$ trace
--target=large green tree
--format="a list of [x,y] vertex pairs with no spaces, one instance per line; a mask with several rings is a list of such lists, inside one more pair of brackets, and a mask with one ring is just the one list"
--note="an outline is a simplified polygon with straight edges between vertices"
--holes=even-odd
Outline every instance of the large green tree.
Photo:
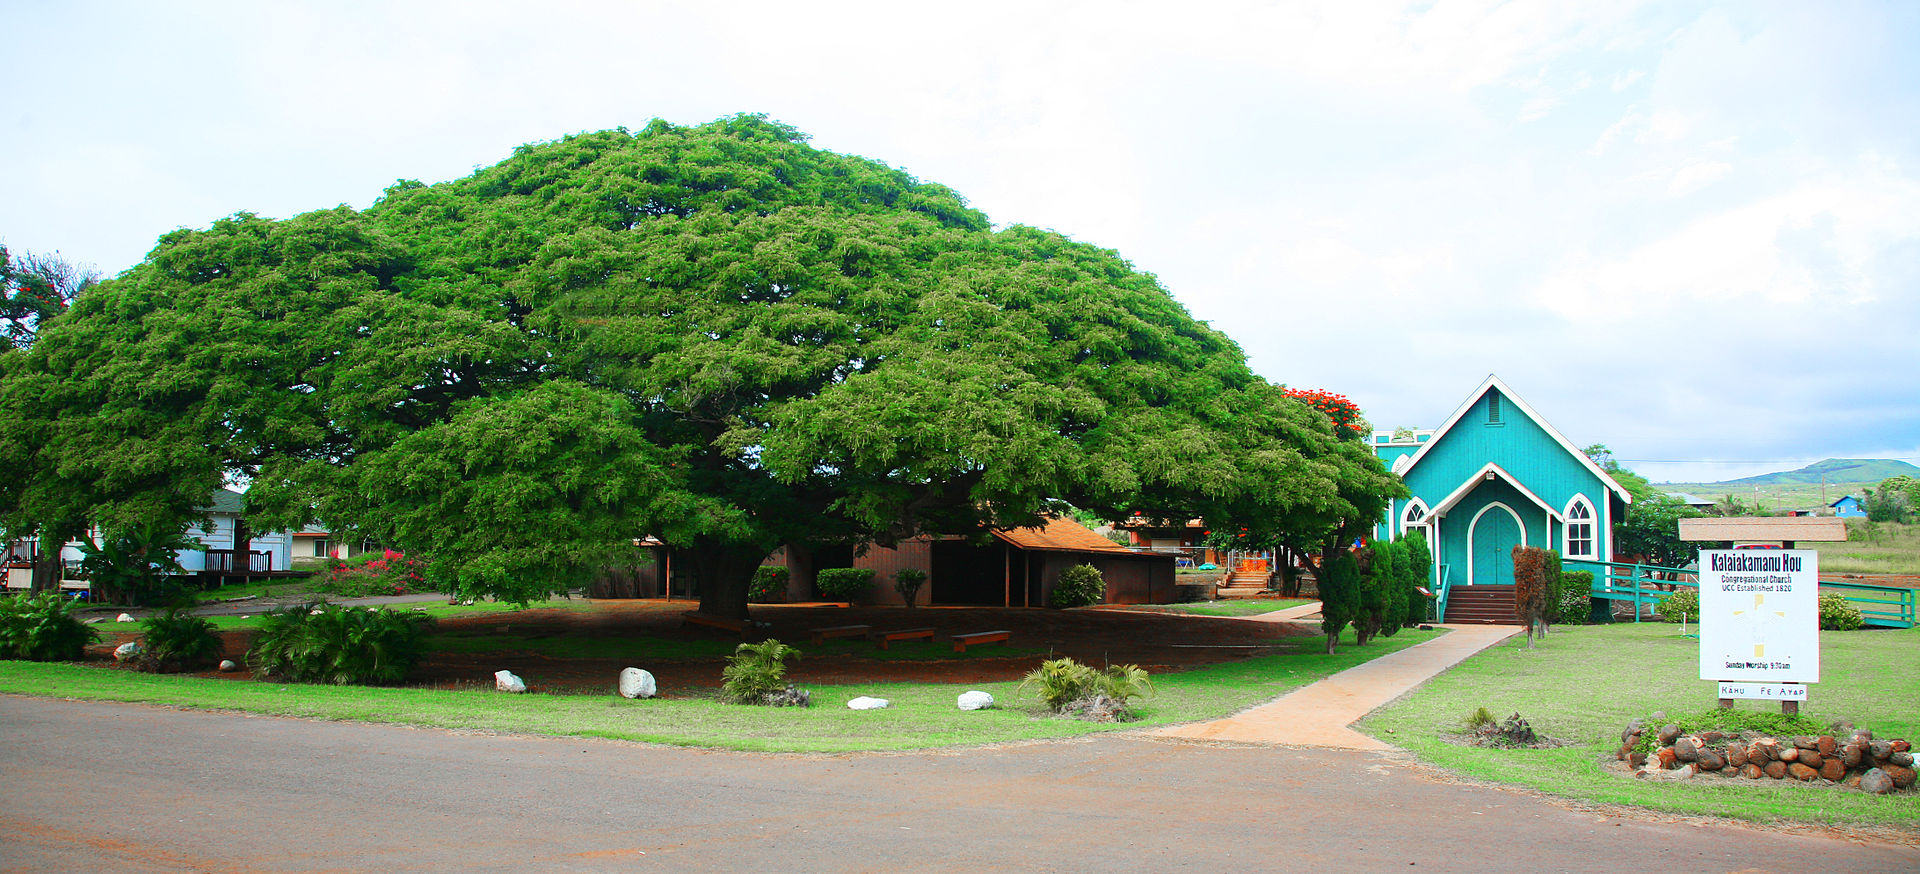
[[275,221],[246,214],[166,236],[143,263],[81,299],[8,368],[0,409],[31,434],[0,447],[43,484],[0,494],[0,513],[15,518],[175,518],[224,478],[250,480],[249,510],[257,529],[318,519],[430,558],[432,579],[462,592],[525,600],[561,588],[643,533],[659,536],[700,583],[704,611],[744,616],[750,572],[775,546],[865,542],[1033,523],[1065,502],[1116,519],[1131,513],[1228,521],[1340,515],[1372,508],[1395,486],[1358,441],[1336,436],[1330,420],[1253,374],[1232,341],[1189,316],[1157,283],[1112,252],[1029,227],[995,228],[954,193],[875,162],[814,149],[793,129],[754,115],[693,127],[656,123],[521,147],[501,163],[444,185],[399,182],[365,212],[342,207]]

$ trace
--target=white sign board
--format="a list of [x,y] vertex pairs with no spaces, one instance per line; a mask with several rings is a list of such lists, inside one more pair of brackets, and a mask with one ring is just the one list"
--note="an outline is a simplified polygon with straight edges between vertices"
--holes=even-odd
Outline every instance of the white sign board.
[[1718,697],[1725,699],[1750,699],[1796,701],[1806,701],[1808,686],[1797,684],[1777,684],[1724,682],[1719,683]]
[[1773,683],[1810,683],[1819,681],[1819,631],[1817,553],[1811,550],[1744,549],[1700,551],[1699,567],[1700,635],[1700,679]]

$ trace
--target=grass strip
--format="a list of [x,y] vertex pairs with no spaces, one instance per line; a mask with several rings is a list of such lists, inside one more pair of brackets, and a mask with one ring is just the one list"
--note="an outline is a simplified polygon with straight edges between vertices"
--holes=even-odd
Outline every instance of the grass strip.
[[[156,675],[82,665],[0,661],[0,693],[155,704],[195,709],[230,710],[294,717],[563,736],[585,736],[689,746],[764,752],[834,752],[900,750],[1065,737],[1222,717],[1260,703],[1328,675],[1431,638],[1436,632],[1406,631],[1363,648],[1349,645],[1330,657],[1321,652],[1323,638],[1298,638],[1280,645],[1276,653],[1153,678],[1156,694],[1135,704],[1141,720],[1118,725],[1083,722],[1044,714],[1033,694],[1016,695],[1017,683],[959,684],[877,683],[809,686],[815,706],[803,709],[727,705],[701,698],[626,700],[609,691],[604,695],[508,695],[486,690],[310,686]],[[991,692],[1000,706],[988,711],[961,712],[954,702],[968,688]],[[850,711],[844,702],[862,695],[887,698],[893,705],[883,711]]]
[[[1920,828],[1920,796],[1876,796],[1787,780],[1721,780],[1649,781],[1624,778],[1601,769],[1613,759],[1629,720],[1663,710],[1671,716],[1714,708],[1718,692],[1714,682],[1698,680],[1698,640],[1681,636],[1677,625],[1643,623],[1559,628],[1529,651],[1523,637],[1509,640],[1470,659],[1361,722],[1359,729],[1408,749],[1430,763],[1474,777],[1515,784],[1586,801],[1631,805],[1678,813],[1723,816],[1758,822],[1801,821],[1836,826],[1863,824],[1906,829]],[[1801,712],[1823,723],[1846,720],[1881,737],[1915,739],[1920,725],[1920,686],[1910,674],[1915,654],[1920,652],[1920,629],[1821,633],[1822,681],[1813,686]],[[1470,747],[1450,742],[1470,711],[1483,705],[1499,719],[1517,712],[1537,731],[1573,744],[1555,749],[1498,749]],[[1742,700],[1736,707],[1778,709],[1778,704]]]
[[1182,603],[1184,604],[1130,606],[1124,609],[1132,611],[1227,617],[1238,617],[1259,615],[1314,602],[1314,599],[1249,599],[1224,601]]

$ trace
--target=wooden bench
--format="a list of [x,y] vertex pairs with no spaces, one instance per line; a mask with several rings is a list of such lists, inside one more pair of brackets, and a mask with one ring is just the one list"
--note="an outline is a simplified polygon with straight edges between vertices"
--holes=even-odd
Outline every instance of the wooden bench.
[[867,634],[872,628],[868,625],[846,625],[811,629],[811,643],[820,644],[831,638],[858,637]]
[[686,611],[681,614],[683,625],[697,625],[731,632],[746,637],[747,625],[746,621],[702,613],[697,611]]
[[869,639],[874,641],[882,649],[888,649],[891,642],[898,640],[923,639],[930,644],[933,640],[936,629],[929,627],[923,628],[901,629],[868,633]]
[[1009,640],[1010,632],[1006,630],[996,630],[952,635],[953,651],[957,653],[964,653],[969,645],[975,645],[999,642],[1003,643]]

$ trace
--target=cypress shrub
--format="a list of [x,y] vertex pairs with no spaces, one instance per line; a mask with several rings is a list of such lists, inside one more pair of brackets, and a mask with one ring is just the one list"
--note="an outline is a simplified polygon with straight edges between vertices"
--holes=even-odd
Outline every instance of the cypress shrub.
[[1382,583],[1386,596],[1386,608],[1379,630],[1380,636],[1391,637],[1407,624],[1410,608],[1407,560],[1404,549],[1399,543],[1387,542],[1378,545],[1379,551],[1391,559],[1388,572],[1382,574]]
[[1428,542],[1423,533],[1417,530],[1403,536],[1400,542],[1404,551],[1402,557],[1405,568],[1404,577],[1409,581],[1408,596],[1409,601],[1408,624],[1412,625],[1437,618],[1433,613],[1434,596],[1421,594],[1419,589],[1429,586],[1431,579],[1432,558]]
[[1333,653],[1340,633],[1357,618],[1361,610],[1360,597],[1360,571],[1356,560],[1350,551],[1343,548],[1323,560],[1322,574],[1318,586],[1322,604],[1323,632],[1326,636],[1328,655]]

